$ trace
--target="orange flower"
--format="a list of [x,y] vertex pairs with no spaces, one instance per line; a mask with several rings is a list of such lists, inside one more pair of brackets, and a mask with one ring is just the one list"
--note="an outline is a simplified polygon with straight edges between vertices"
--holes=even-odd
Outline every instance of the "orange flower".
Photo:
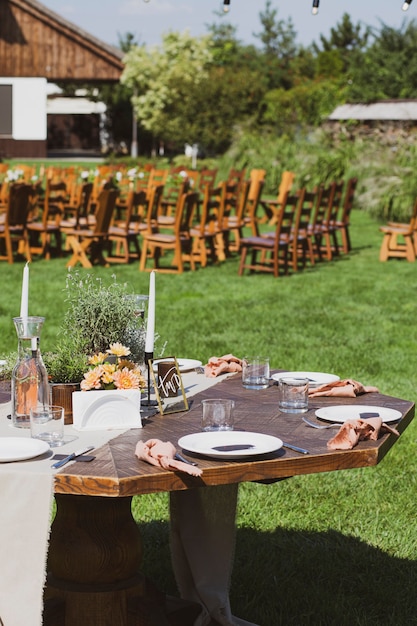
[[91,370],[84,374],[84,379],[81,383],[80,386],[83,391],[86,391],[94,389],[101,389],[101,373],[100,368],[96,368]]
[[113,380],[116,388],[121,389],[140,389],[140,380],[137,374],[133,371],[126,368],[116,371],[113,376]]

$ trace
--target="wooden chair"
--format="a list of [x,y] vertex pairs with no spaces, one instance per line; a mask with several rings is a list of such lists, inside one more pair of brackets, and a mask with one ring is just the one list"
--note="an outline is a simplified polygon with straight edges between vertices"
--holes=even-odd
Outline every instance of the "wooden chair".
[[86,268],[90,268],[95,264],[107,265],[103,253],[108,237],[108,233],[113,214],[115,208],[118,191],[114,189],[102,190],[98,198],[98,208],[96,212],[96,221],[93,228],[83,228],[75,229],[67,233],[67,241],[69,246],[73,253],[72,256],[67,263],[67,267],[72,267],[79,263]]
[[292,255],[292,267],[293,271],[297,271],[301,260],[301,264],[303,268],[306,266],[307,256],[311,265],[315,265],[315,260],[314,247],[311,233],[309,229],[314,209],[318,195],[318,191],[316,187],[312,192],[302,189],[299,193],[301,197],[297,209],[292,235],[292,240],[290,246],[290,251]]
[[211,169],[205,168],[207,169],[202,169],[199,173],[197,185],[196,191],[197,190],[203,195],[206,187],[209,186],[213,189],[215,185],[218,169],[214,168],[215,169]]
[[[144,226],[149,203],[154,201],[154,192],[150,199],[145,189],[138,191],[130,191],[127,197],[127,202],[124,219],[110,226],[108,239],[109,243],[109,253],[105,259],[111,263],[128,263],[133,260],[140,259],[141,252],[139,242],[140,233]],[[112,250],[113,245],[116,249],[113,254]]]
[[[222,231],[225,244],[226,255],[230,252],[240,252],[240,241],[243,235],[243,230],[245,223],[250,185],[250,180],[245,180],[237,184],[237,194],[233,204],[227,205],[227,196],[223,212],[220,219],[219,227]],[[256,184],[263,185],[261,181]]]
[[18,254],[23,254],[27,261],[31,261],[31,254],[27,229],[27,220],[32,204],[36,198],[37,190],[33,185],[22,183],[17,183],[9,185],[9,191],[6,203],[6,208],[2,217],[5,217],[0,222],[0,241],[4,241],[4,254],[0,254],[0,259],[13,264],[15,248]]
[[344,183],[341,181],[332,183],[332,191],[322,224],[321,231],[322,242],[321,243],[321,251],[327,260],[332,260],[333,256],[339,254],[339,248],[336,233],[336,224],[341,205]]
[[291,191],[295,177],[295,173],[291,171],[286,170],[282,173],[280,182],[276,199],[272,200],[261,201],[261,205],[265,211],[266,217],[271,225],[276,223],[277,216],[279,209],[281,206],[285,195]]
[[253,236],[259,236],[259,224],[262,222],[258,215],[258,208],[261,202],[261,197],[265,182],[263,179],[258,178],[250,181],[250,185],[244,216],[243,215],[244,225],[250,227]]
[[93,189],[93,183],[89,182],[84,182],[78,186],[77,193],[73,203],[67,204],[64,205],[64,215],[60,222],[60,226],[61,232],[76,229],[80,227],[91,226],[94,218],[90,213],[91,201]]
[[152,233],[158,231],[158,218],[160,214],[160,206],[163,195],[164,185],[160,184],[150,188],[147,192],[147,203],[143,211],[143,220],[135,220],[136,226],[139,233]]
[[351,251],[351,243],[349,230],[350,226],[350,217],[353,206],[354,198],[358,180],[356,177],[348,179],[345,189],[341,215],[340,219],[337,219],[335,223],[336,233],[341,233],[341,248],[344,253],[347,254]]
[[[309,227],[309,233],[311,234],[314,245],[315,258],[319,260],[323,260],[323,252],[326,252],[326,257],[328,257],[326,248],[323,248],[323,236],[325,229],[325,219],[331,209],[328,208],[332,205],[337,183],[333,183],[325,187],[321,184],[317,190],[317,198],[314,210],[313,211],[311,223]],[[330,259],[332,255],[330,246]]]
[[[295,193],[299,200],[295,212],[292,227],[289,248],[288,250],[292,271],[297,272],[301,261],[302,268],[306,266],[307,255],[312,266],[315,264],[314,249],[312,240],[312,236],[309,230],[313,208],[314,208],[317,196],[317,190],[308,193],[304,187]],[[276,237],[276,231],[262,233],[261,237]]]
[[[154,269],[164,273],[183,273],[184,269],[184,262],[189,262],[192,271],[195,269],[194,259],[192,253],[192,239],[190,233],[190,229],[199,198],[198,194],[190,192],[182,195],[179,201],[176,211],[174,234],[161,232],[149,233],[143,233],[143,242],[140,266],[140,271],[150,271]],[[172,261],[171,267],[160,265],[160,260],[163,252],[172,250],[175,253]],[[151,247],[153,254],[153,268],[146,268],[146,264],[149,251]]]
[[206,267],[208,258],[208,248],[211,260],[214,264],[219,260],[217,254],[216,245],[220,234],[218,228],[218,215],[221,199],[220,194],[220,190],[207,184],[204,189],[203,199],[199,207],[199,216],[197,222],[191,227],[190,232],[192,239],[192,252],[194,261],[200,263],[201,267]]
[[149,189],[153,187],[161,185],[165,185],[169,174],[169,169],[161,169],[153,168],[150,172],[147,185]]
[[417,199],[416,199],[411,217],[408,224],[394,223],[390,223],[385,226],[381,226],[379,229],[384,235],[380,251],[379,260],[384,262],[391,258],[405,258],[410,262],[416,261],[417,241]]
[[63,180],[55,183],[48,179],[47,181],[42,211],[39,218],[28,223],[28,229],[32,254],[39,254],[49,261],[51,256],[52,246],[51,244],[53,237],[55,241],[55,252],[59,257],[62,252],[62,240],[60,224],[64,211],[65,204],[67,200],[67,189],[66,184]]
[[159,204],[159,213],[157,219],[159,227],[174,228],[176,219],[175,218],[175,211],[179,201],[183,194],[188,192],[190,189],[190,184],[188,179],[184,179],[180,184],[165,191],[165,185],[164,188],[164,192]]
[[[297,207],[300,202],[300,196],[294,195],[290,196],[288,192],[284,199],[281,209],[278,214],[278,219],[276,224],[274,237],[253,236],[241,239],[241,256],[238,274],[243,275],[244,270],[247,269],[251,272],[267,272],[272,273],[277,278],[280,273],[280,268],[283,268],[284,273],[288,273],[288,263],[289,249],[292,241],[293,223]],[[246,261],[249,253],[250,260]]]

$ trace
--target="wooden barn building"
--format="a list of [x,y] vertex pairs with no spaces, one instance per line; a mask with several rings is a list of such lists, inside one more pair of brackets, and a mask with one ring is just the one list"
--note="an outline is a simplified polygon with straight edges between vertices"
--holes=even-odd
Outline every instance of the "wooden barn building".
[[[61,113],[47,114],[47,103],[48,83],[65,82],[78,83],[118,82],[123,69],[122,52],[118,49],[102,42],[63,18],[35,0],[0,0],[0,158],[46,158],[48,150],[48,133],[56,147],[57,135],[64,142],[75,143],[85,141],[95,142],[96,138],[86,136],[85,111],[82,122],[79,114]],[[90,115],[100,116],[93,111]]]

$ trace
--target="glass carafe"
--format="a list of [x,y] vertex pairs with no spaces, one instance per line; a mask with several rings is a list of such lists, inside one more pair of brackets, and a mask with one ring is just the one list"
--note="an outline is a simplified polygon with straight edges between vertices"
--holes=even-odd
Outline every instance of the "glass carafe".
[[30,408],[49,404],[49,393],[48,378],[39,347],[41,330],[45,317],[33,317],[21,318],[13,318],[18,338],[18,358],[12,373],[12,422],[15,427],[24,428],[30,428]]

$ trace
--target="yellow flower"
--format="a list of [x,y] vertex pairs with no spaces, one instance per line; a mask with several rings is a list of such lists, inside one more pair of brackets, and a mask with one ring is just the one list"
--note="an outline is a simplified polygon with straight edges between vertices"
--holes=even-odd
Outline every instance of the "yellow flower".
[[101,352],[94,355],[89,358],[88,363],[92,365],[99,365],[103,363],[107,357],[107,353],[101,353]]
[[110,348],[106,351],[110,354],[116,355],[118,357],[128,356],[131,352],[130,349],[117,342],[110,345]]
[[103,384],[107,385],[113,383],[114,379],[114,374],[116,370],[116,366],[114,364],[104,363],[104,364],[100,366],[101,370],[101,379],[103,383]]

